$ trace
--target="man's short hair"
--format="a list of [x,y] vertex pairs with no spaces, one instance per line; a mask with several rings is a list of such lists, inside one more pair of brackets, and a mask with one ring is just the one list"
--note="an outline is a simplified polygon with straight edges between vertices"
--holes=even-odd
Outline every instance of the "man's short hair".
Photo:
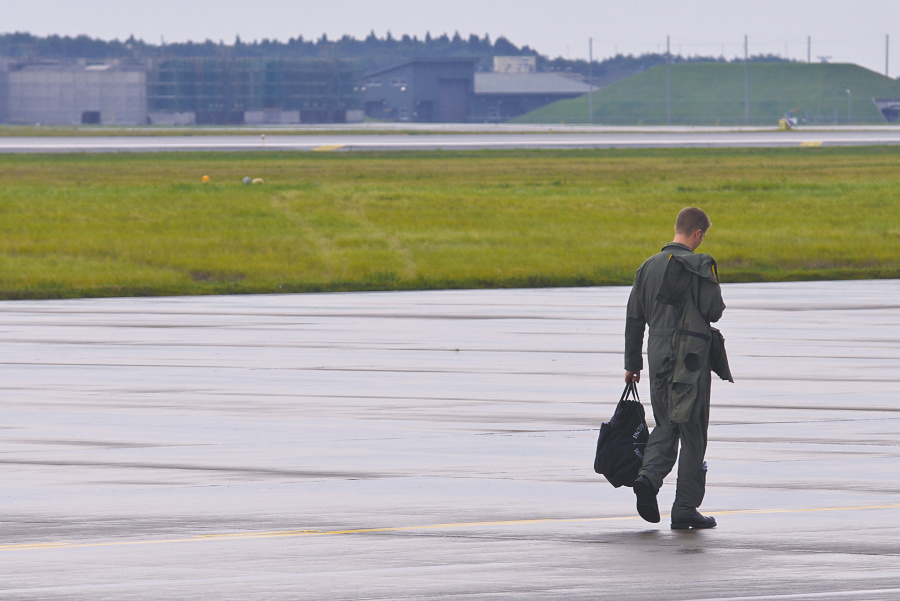
[[681,210],[678,215],[676,220],[675,229],[678,234],[685,235],[690,235],[697,231],[698,229],[705,233],[712,225],[706,213],[701,209],[694,207],[689,207]]

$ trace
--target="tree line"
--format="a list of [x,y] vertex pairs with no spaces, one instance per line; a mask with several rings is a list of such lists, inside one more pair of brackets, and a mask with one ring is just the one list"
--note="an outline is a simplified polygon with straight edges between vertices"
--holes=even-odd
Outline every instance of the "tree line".
[[[539,71],[554,71],[575,73],[585,77],[592,71],[594,85],[605,85],[666,62],[666,54],[619,55],[594,62],[593,67],[585,60],[546,57],[528,46],[518,46],[502,36],[493,40],[487,34],[482,37],[473,34],[465,39],[461,34],[433,36],[429,33],[423,38],[407,35],[395,37],[389,32],[382,38],[372,32],[362,40],[346,35],[333,41],[325,35],[313,40],[298,36],[285,41],[265,39],[246,42],[239,37],[229,44],[207,40],[200,42],[150,43],[130,37],[125,40],[102,40],[84,35],[68,36],[51,35],[43,37],[21,32],[0,34],[0,57],[24,60],[108,60],[112,59],[141,61],[164,58],[314,58],[357,59],[365,73],[416,58],[429,57],[476,58],[478,70],[491,71],[494,56],[535,56]],[[728,62],[724,57],[684,57],[675,55],[670,57],[671,62]],[[786,60],[772,55],[751,56],[751,62]]]

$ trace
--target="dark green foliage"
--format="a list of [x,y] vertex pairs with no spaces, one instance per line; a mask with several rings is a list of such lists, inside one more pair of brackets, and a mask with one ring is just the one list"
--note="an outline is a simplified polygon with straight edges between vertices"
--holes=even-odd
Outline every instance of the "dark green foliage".
[[[124,41],[105,41],[84,36],[72,37],[49,36],[41,37],[26,33],[0,34],[0,56],[25,59],[125,59],[196,58],[222,59],[229,58],[290,59],[358,59],[364,72],[372,71],[416,58],[455,57],[477,58],[479,70],[490,71],[493,67],[493,56],[537,56],[538,70],[576,73],[586,77],[590,69],[587,61],[544,56],[528,46],[518,46],[503,36],[492,40],[490,35],[462,37],[458,32],[451,36],[426,34],[424,39],[403,34],[399,39],[389,32],[383,39],[372,33],[362,40],[346,35],[334,41],[324,35],[316,40],[307,40],[301,35],[284,42],[265,38],[248,42],[238,37],[231,43],[220,41],[186,42],[153,44],[130,37]],[[665,54],[648,53],[639,56],[619,55],[595,62],[593,72],[595,85],[607,85],[666,62]],[[674,63],[724,61],[723,57],[690,57],[672,56]],[[753,56],[750,60],[762,62],[782,59],[770,56]]]
[[124,42],[118,40],[108,41],[80,36],[76,37],[60,36],[39,37],[26,33],[0,34],[0,56],[27,59],[69,59],[73,58],[104,59],[199,58],[331,59],[352,58],[361,60],[366,71],[373,70],[420,57],[479,57],[481,68],[491,69],[494,55],[536,55],[535,51],[526,46],[518,47],[502,36],[493,42],[487,34],[483,38],[473,35],[464,40],[457,32],[452,38],[444,34],[438,37],[426,36],[425,40],[407,34],[396,40],[389,32],[385,38],[378,38],[373,32],[362,41],[347,35],[337,40],[330,40],[324,35],[317,40],[307,40],[300,35],[285,42],[265,39],[247,42],[238,37],[231,43],[207,41],[152,44],[131,37]]

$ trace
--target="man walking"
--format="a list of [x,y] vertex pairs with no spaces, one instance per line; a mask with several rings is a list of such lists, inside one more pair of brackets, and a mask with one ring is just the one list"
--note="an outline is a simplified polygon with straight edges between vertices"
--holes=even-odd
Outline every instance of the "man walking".
[[674,240],[644,262],[637,271],[627,308],[625,335],[625,382],[640,382],[643,367],[642,352],[645,325],[649,325],[648,356],[652,409],[656,424],[646,445],[642,468],[633,485],[638,512],[647,522],[656,523],[660,521],[657,492],[677,461],[678,467],[675,499],[671,513],[672,529],[711,528],[716,526],[715,518],[697,512],[705,493],[707,436],[710,404],[711,362],[721,378],[731,380],[720,333],[709,324],[718,321],[724,310],[715,262],[709,255],[693,253],[702,242],[711,224],[707,214],[698,208],[685,208],[677,215]]

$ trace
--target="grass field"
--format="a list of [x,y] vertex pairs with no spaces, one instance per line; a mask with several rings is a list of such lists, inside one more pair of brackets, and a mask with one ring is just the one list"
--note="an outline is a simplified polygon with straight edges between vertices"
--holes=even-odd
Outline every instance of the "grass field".
[[[795,116],[802,121],[808,118],[811,124],[847,124],[851,117],[853,123],[885,124],[872,98],[900,98],[900,82],[855,65],[845,64],[752,63],[748,65],[749,111],[750,124],[775,126],[786,111],[797,109]],[[677,125],[745,125],[745,69],[742,63],[693,63],[672,65],[670,75],[671,123]],[[620,125],[667,124],[667,75],[665,66],[659,66],[594,92],[594,123]],[[519,123],[584,123],[588,122],[589,104],[587,95],[559,101],[512,120]]]
[[[708,210],[715,224],[701,249],[716,256],[724,282],[897,277],[900,273],[900,148],[800,148],[785,150],[658,150],[536,151],[394,154],[312,153],[57,155],[0,155],[0,299],[270,292],[628,284],[641,261],[671,238],[673,217],[683,206],[696,205]],[[264,178],[263,185],[242,185],[243,176]]]

